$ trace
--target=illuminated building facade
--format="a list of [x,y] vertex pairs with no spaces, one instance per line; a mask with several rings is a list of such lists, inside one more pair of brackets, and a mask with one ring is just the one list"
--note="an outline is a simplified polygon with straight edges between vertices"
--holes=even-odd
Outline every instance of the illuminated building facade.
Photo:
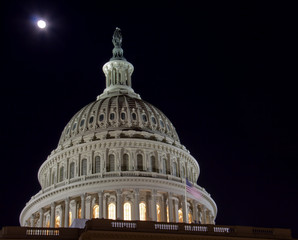
[[122,38],[120,29],[116,29],[113,38],[113,57],[102,67],[106,78],[106,87],[102,94],[75,114],[67,124],[61,135],[57,148],[53,150],[38,171],[38,179],[42,189],[27,203],[20,216],[20,226],[37,227],[69,227],[75,219],[89,219],[96,218],[103,219],[135,220],[165,222],[174,222],[214,224],[217,212],[216,204],[204,188],[197,185],[200,169],[197,161],[181,143],[174,127],[170,120],[157,108],[145,101],[133,91],[131,78],[134,68],[123,56],[123,51],[121,47]]

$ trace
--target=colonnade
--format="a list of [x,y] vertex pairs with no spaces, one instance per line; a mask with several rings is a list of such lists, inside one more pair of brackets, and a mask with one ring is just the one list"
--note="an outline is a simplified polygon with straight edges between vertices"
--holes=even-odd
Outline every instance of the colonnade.
[[180,222],[191,223],[214,224],[214,217],[211,211],[194,199],[185,199],[185,195],[178,195],[171,193],[161,192],[154,190],[149,190],[139,189],[129,190],[115,189],[117,190],[101,191],[94,193],[88,193],[78,196],[68,197],[63,200],[56,201],[49,206],[45,206],[31,216],[26,222],[26,226],[37,227],[69,227],[76,218],[85,219],[98,218],[128,220],[148,220],[160,222]]

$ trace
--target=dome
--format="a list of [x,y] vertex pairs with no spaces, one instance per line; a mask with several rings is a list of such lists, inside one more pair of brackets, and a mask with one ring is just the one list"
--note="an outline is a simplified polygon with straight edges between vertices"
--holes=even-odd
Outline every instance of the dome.
[[54,149],[40,167],[38,173],[38,179],[42,189],[30,199],[20,214],[20,226],[41,227],[70,227],[74,220],[79,218],[84,219],[96,218],[166,222],[176,222],[214,224],[217,213],[217,206],[208,192],[197,184],[197,180],[200,174],[200,168],[198,162],[180,142],[174,126],[168,118],[157,108],[142,99],[132,88],[131,77],[134,67],[123,56],[123,51],[121,47],[122,37],[118,28],[113,35],[113,57],[102,67],[106,78],[106,87],[101,95],[77,112],[66,125],[59,140],[58,147]]
[[160,141],[166,141],[174,143],[179,143],[179,138],[173,125],[170,121],[160,110],[149,103],[138,98],[132,97],[128,95],[121,94],[115,96],[100,98],[84,107],[74,115],[64,129],[59,141],[59,145],[66,147],[69,145],[79,141],[87,141],[93,138],[113,138],[117,137],[124,138],[137,137]]

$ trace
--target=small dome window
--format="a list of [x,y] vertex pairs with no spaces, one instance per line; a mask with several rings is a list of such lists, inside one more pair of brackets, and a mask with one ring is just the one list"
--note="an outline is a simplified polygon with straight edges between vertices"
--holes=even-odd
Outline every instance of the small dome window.
[[142,114],[142,118],[144,122],[147,122],[148,121],[147,118],[146,114]]
[[92,115],[89,119],[89,124],[93,123],[94,119],[94,117]]
[[168,132],[172,131],[170,129],[170,127],[168,123],[167,124],[166,123]]
[[110,120],[114,120],[115,118],[115,113],[110,113]]
[[75,123],[72,128],[72,130],[75,130],[77,123]]
[[132,115],[132,119],[135,121],[137,118],[136,112],[135,114],[133,111]]
[[104,114],[100,114],[99,116],[99,120],[101,123],[104,119]]
[[84,125],[85,121],[85,119],[82,119],[80,123],[80,127],[82,127]]
[[151,119],[154,125],[155,123],[155,126],[157,122],[156,121],[155,117],[153,116],[152,115]]
[[160,123],[162,128],[164,128],[164,124],[163,120],[160,119]]
[[68,127],[66,134],[68,134],[70,130],[70,127]]
[[121,116],[120,114],[121,120],[125,120],[126,116],[125,112],[121,112]]

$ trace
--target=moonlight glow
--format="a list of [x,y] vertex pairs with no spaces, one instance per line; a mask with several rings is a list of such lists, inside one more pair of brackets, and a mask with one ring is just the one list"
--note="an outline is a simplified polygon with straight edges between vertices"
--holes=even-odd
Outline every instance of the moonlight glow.
[[37,26],[42,29],[44,29],[46,26],[46,22],[43,20],[38,20],[37,22]]

